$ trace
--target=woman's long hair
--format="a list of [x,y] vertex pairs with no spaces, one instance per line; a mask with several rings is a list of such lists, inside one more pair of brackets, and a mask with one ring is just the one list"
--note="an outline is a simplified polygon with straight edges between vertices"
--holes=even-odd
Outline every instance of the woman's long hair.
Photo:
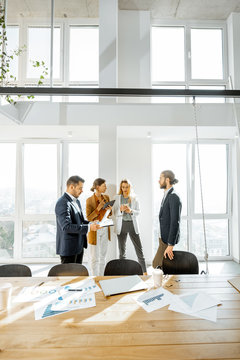
[[90,190],[94,192],[94,190],[96,190],[98,185],[99,186],[100,186],[106,182],[106,180],[101,178],[96,178],[98,179],[95,179],[92,186]]
[[131,203],[132,198],[136,197],[135,196],[133,188],[131,182],[127,179],[122,179],[120,183],[118,195],[123,195],[122,188],[122,184],[125,183],[129,185],[128,192],[128,202]]

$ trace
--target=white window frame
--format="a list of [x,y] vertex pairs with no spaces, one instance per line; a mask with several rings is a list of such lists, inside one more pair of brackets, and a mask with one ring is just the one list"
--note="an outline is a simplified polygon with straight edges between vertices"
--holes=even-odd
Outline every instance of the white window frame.
[[[227,26],[225,21],[177,21],[173,21],[153,19],[150,27],[185,27],[185,32],[184,30],[185,36],[184,38],[185,42],[185,81],[158,81],[152,82],[152,87],[157,86],[177,86],[182,85],[187,89],[191,86],[223,86],[227,87],[228,81],[228,60],[227,51],[228,47],[227,40]],[[222,37],[223,45],[222,49],[223,53],[223,79],[218,80],[210,79],[191,79],[191,42],[190,33],[192,28],[195,29],[222,29]]]
[[[194,145],[196,145],[196,140],[191,141],[154,141],[151,145],[160,144],[186,144],[186,151],[187,191],[187,214],[181,216],[181,219],[187,221],[187,250],[191,252],[193,238],[192,229],[192,221],[198,219],[202,219],[202,214],[198,214],[194,213],[194,186],[195,176],[194,172],[195,166],[195,152]],[[211,219],[213,220],[224,219],[228,219],[228,239],[229,255],[225,256],[209,256],[209,260],[232,260],[232,190],[233,192],[231,179],[232,167],[231,161],[232,155],[232,150],[233,140],[201,139],[198,144],[223,144],[228,146],[227,163],[228,174],[227,175],[227,201],[226,214],[216,214],[218,213],[209,214],[205,213],[205,220]],[[202,256],[197,257],[200,261],[204,261],[204,252]],[[203,194],[203,202],[204,200],[204,192]],[[201,156],[200,161],[201,163]],[[213,184],[214,187],[214,181]],[[153,210],[154,213],[154,207]]]

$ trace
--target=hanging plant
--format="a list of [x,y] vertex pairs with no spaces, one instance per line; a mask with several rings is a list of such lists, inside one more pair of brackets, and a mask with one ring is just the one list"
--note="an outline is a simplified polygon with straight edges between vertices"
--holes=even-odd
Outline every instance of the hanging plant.
[[[2,87],[7,86],[12,86],[14,81],[16,83],[16,77],[10,73],[10,65],[14,58],[19,57],[28,47],[24,45],[13,51],[9,54],[6,49],[8,41],[7,36],[6,26],[5,19],[5,10],[3,6],[4,5],[0,5],[0,46],[1,50],[0,57],[0,83]],[[37,85],[39,86],[43,84],[43,80],[45,79],[48,74],[48,69],[44,61],[31,60],[32,66],[38,68],[42,69]],[[6,95],[5,100],[10,104],[16,105],[17,101],[10,95]],[[30,99],[34,99],[34,95],[28,95],[27,98]],[[16,97],[21,98],[21,94]]]

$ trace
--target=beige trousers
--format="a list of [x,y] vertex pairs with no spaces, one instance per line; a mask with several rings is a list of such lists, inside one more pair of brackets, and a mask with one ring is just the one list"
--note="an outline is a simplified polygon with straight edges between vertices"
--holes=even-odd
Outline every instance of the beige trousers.
[[163,242],[161,238],[159,238],[159,246],[152,263],[153,268],[156,268],[158,266],[162,267],[163,259],[164,252],[168,246],[168,245]]

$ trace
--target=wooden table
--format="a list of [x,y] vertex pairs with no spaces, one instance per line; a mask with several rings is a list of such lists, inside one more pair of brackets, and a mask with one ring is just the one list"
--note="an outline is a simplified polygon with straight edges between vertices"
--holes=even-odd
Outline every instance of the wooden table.
[[[183,275],[170,277],[165,285],[168,290],[175,294],[182,294],[192,290],[203,290],[210,294],[217,295],[224,304],[218,308],[218,318],[216,323],[182,314],[170,311],[165,307],[151,313],[145,312],[132,298],[132,293],[105,298],[102,292],[96,294],[96,307],[82,310],[76,310],[53,317],[35,321],[32,303],[13,303],[8,313],[0,311],[0,359],[27,359],[31,360],[44,359],[50,360],[87,359],[147,360],[160,359],[186,360],[191,359],[240,359],[240,293],[226,281],[232,276]],[[10,281],[14,287],[14,295],[18,293],[23,286],[30,286],[50,279],[62,284],[68,281],[77,281],[80,277],[40,278],[34,278],[0,278],[0,283]],[[152,280],[150,276],[142,276],[150,284]],[[96,278],[97,281],[103,278]]]

